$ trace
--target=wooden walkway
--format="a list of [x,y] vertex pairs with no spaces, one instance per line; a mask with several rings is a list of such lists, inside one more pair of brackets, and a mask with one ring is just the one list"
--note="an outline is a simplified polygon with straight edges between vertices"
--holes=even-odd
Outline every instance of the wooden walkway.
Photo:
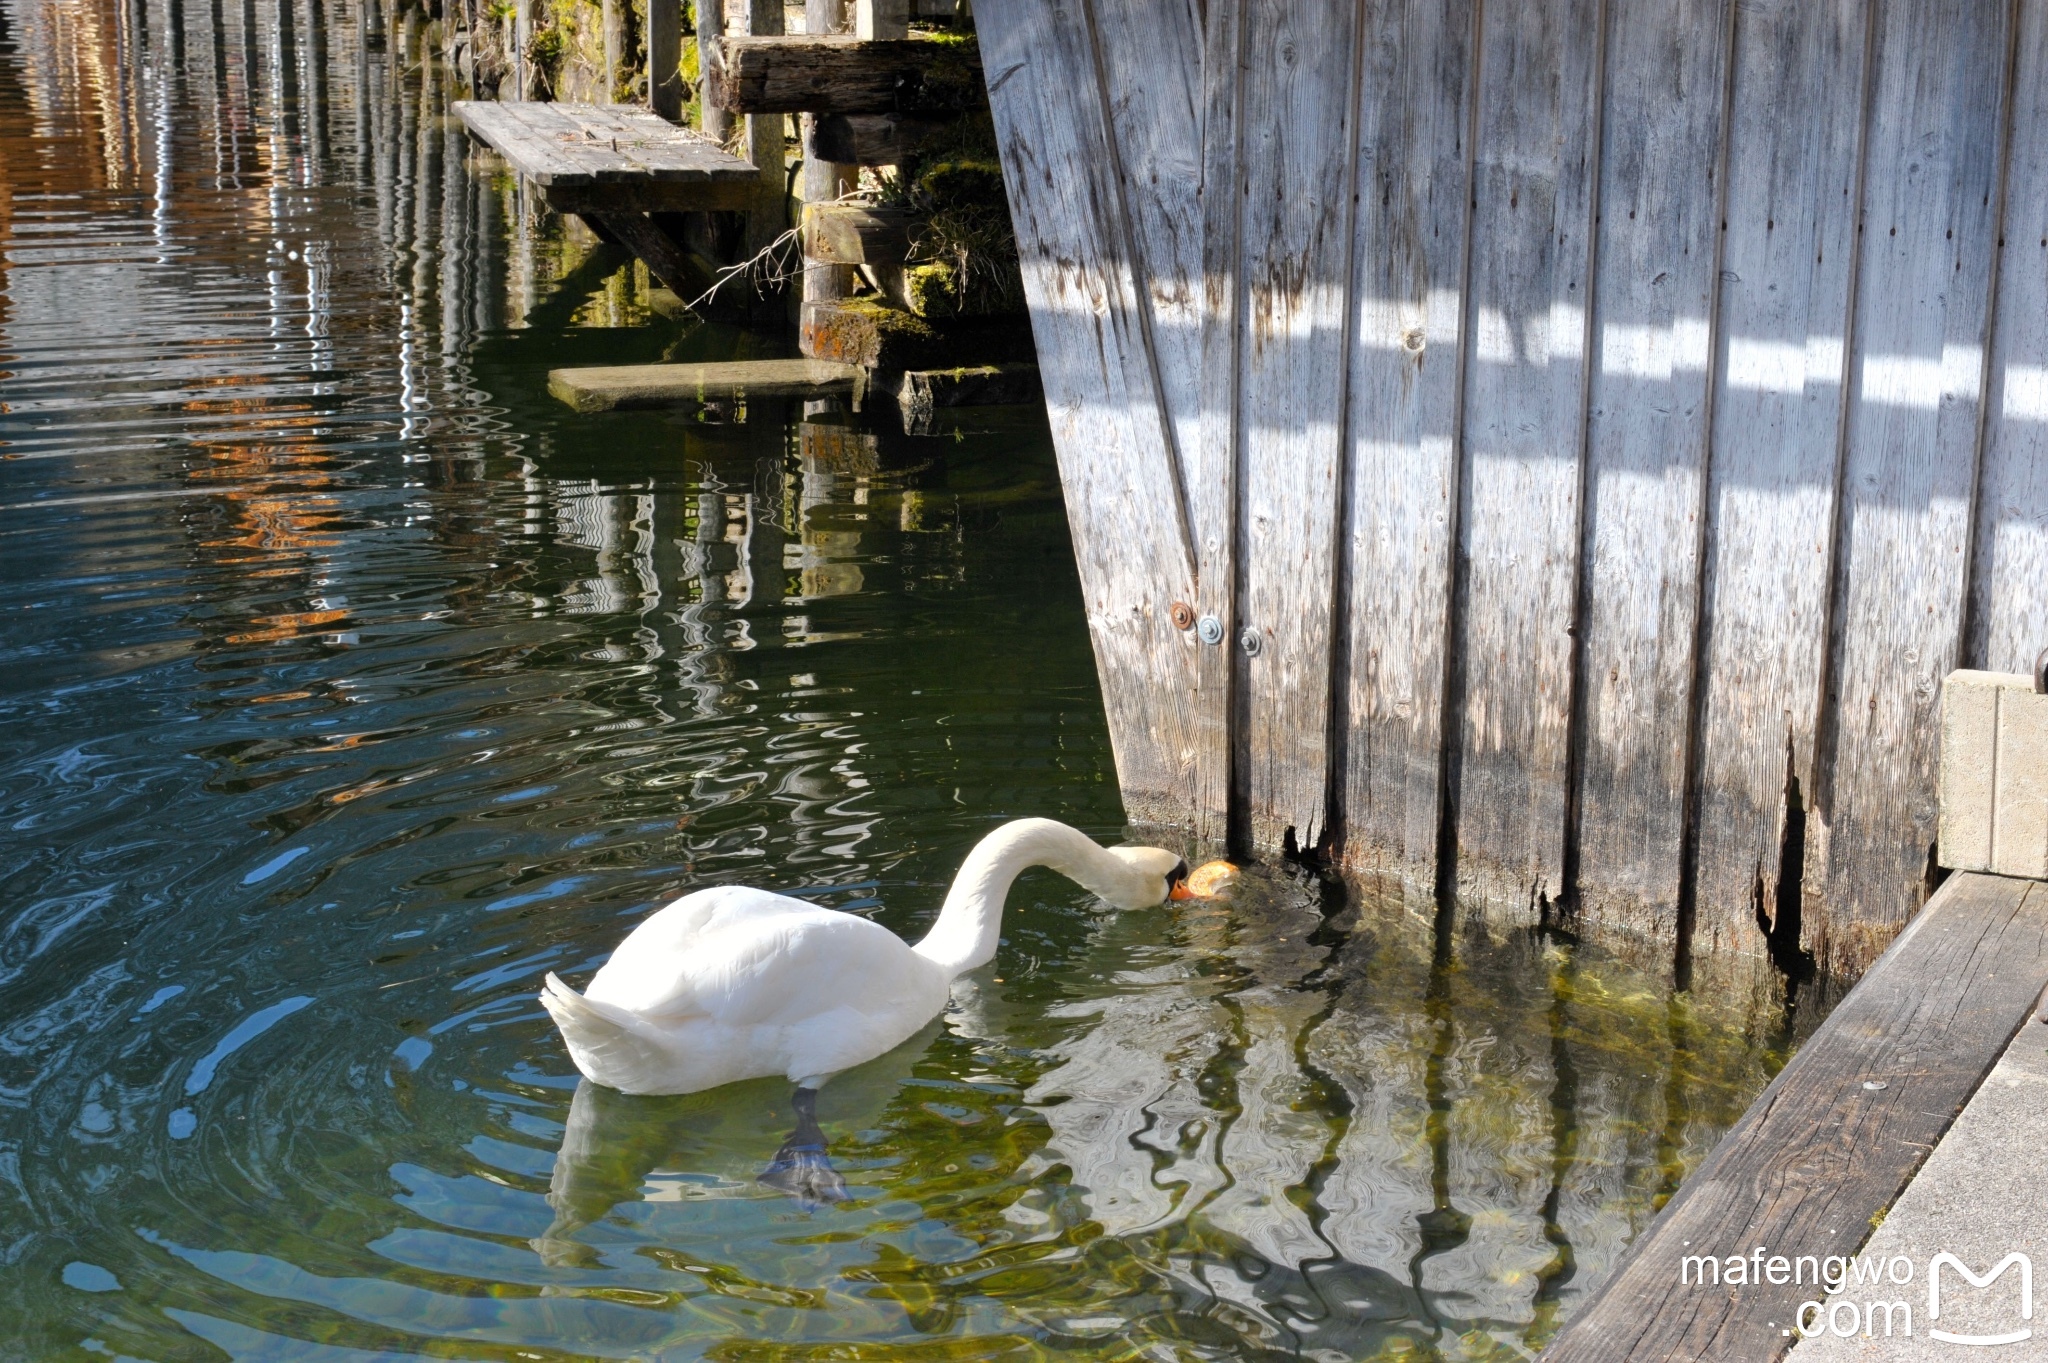
[[[1953,875],[1732,1129],[1636,1242],[1621,1265],[1541,1356],[1545,1363],[1649,1363],[1684,1360],[1748,1363],[1779,1359],[1796,1341],[1790,1326],[1800,1302],[1827,1295],[1812,1284],[1749,1282],[1727,1285],[1720,1270],[1733,1255],[1767,1269],[1774,1258],[1848,1256],[1860,1247],[2020,1030],[2048,984],[2048,883],[1971,873]],[[1687,1256],[1715,1256],[1717,1285],[1682,1281]]]

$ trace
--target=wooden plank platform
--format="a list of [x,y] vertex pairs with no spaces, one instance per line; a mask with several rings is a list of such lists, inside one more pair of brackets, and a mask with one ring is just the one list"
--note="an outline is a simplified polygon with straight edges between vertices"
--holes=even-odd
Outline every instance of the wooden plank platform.
[[542,188],[557,211],[582,213],[675,212],[749,208],[758,196],[759,172],[751,163],[728,153],[708,139],[637,106],[544,102],[457,101],[452,108],[472,134],[500,153],[520,175]]
[[595,367],[554,370],[549,375],[549,393],[581,413],[644,408],[747,398],[855,396],[864,379],[863,371],[853,365],[806,359],[785,359],[683,364]]
[[[1950,878],[1720,1143],[1633,1246],[1624,1262],[1541,1355],[1545,1363],[1647,1363],[1652,1360],[1766,1361],[1779,1359],[1797,1342],[1791,1325],[1800,1301],[1824,1296],[1812,1283],[1750,1282],[1778,1258],[1848,1256],[1859,1248],[2020,1030],[2048,983],[2048,884],[1964,872]],[[1715,1285],[1681,1281],[1687,1256],[1716,1257]],[[1738,1285],[1722,1279],[1733,1257],[1745,1261]]]

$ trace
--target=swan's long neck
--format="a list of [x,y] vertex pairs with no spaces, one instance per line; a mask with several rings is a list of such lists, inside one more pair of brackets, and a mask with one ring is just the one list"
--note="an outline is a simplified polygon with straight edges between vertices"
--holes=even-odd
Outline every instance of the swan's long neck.
[[998,944],[1004,902],[1014,881],[1023,870],[1036,865],[1050,868],[1115,903],[1147,902],[1142,874],[1077,830],[1051,820],[1027,819],[1009,822],[985,837],[967,857],[949,892],[937,923],[913,949],[955,977],[992,959]]

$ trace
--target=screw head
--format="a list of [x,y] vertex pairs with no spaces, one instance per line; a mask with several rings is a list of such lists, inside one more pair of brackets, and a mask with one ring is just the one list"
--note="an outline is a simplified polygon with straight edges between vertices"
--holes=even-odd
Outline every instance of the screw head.
[[1195,626],[1195,615],[1193,610],[1186,602],[1174,601],[1170,608],[1170,617],[1175,627],[1183,631]]
[[1262,638],[1257,630],[1250,625],[1241,630],[1239,637],[1239,644],[1244,653],[1249,657],[1257,657],[1262,650],[1263,644]]
[[1203,615],[1197,623],[1197,635],[1204,644],[1215,645],[1222,643],[1224,635],[1224,628],[1219,618],[1214,615]]

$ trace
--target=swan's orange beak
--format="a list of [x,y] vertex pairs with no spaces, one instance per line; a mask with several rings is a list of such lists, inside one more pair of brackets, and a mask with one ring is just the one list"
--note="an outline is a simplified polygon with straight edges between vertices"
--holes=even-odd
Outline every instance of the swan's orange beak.
[[1173,883],[1169,890],[1168,897],[1169,901],[1184,901],[1193,899],[1197,897],[1184,880]]

